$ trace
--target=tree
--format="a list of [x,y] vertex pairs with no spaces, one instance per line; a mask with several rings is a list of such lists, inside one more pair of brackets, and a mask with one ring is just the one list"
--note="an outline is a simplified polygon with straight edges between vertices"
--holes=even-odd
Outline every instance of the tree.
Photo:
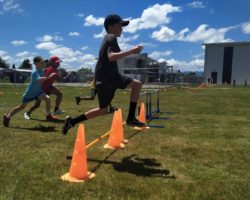
[[19,69],[32,69],[32,64],[31,64],[29,59],[25,59],[19,67]]
[[10,66],[7,62],[0,57],[0,68],[9,68]]
[[66,82],[69,80],[66,78],[69,73],[63,68],[58,68],[58,74],[60,78],[59,79],[60,82]]
[[79,76],[79,81],[81,82],[85,82],[92,81],[94,76],[94,74],[91,69],[86,68],[82,68],[77,71],[78,78]]

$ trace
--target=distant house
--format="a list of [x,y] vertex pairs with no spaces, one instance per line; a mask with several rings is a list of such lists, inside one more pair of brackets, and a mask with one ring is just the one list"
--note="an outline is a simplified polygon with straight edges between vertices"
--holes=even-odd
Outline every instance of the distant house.
[[167,63],[165,62],[159,62],[147,56],[149,55],[145,53],[143,54],[132,55],[119,60],[118,59],[118,64],[120,73],[124,74],[133,78],[135,78],[143,82],[143,83],[152,82],[159,82],[161,79],[162,81],[161,76],[165,76],[165,73],[167,73],[168,69]]
[[206,83],[213,83],[224,84],[222,83],[241,85],[246,84],[250,84],[250,42],[229,42],[225,43],[208,43],[204,44],[205,46],[205,59],[204,74]]
[[10,81],[10,82],[15,83],[23,83],[30,77],[31,71],[32,70],[26,69],[18,69],[4,68],[6,69],[0,68],[0,74],[2,79],[4,76],[8,76]]

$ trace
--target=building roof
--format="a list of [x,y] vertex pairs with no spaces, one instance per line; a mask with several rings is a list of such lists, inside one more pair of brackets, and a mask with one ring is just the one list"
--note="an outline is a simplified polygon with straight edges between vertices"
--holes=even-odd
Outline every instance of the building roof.
[[228,42],[214,43],[204,43],[201,45],[210,46],[250,46],[250,41],[243,41],[239,42]]

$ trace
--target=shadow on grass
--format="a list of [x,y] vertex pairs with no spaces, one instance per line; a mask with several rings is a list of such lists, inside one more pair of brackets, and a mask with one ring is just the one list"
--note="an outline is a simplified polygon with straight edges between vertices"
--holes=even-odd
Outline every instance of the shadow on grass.
[[[139,130],[136,131],[128,137],[125,139],[129,139],[128,140],[132,138],[138,134],[139,133],[143,131],[137,131]],[[104,160],[106,160],[112,156],[117,150],[121,150],[119,149],[114,149],[111,153],[104,158]],[[67,161],[68,160],[71,160],[72,158],[72,156],[66,156]],[[95,168],[99,168],[101,166],[98,166],[102,164],[100,164]]]
[[[112,165],[115,170],[119,172],[135,174],[136,176],[149,177],[157,177],[175,179],[177,178],[173,175],[170,175],[170,171],[167,169],[161,169],[157,168],[162,164],[158,162],[157,161],[156,159],[142,158],[138,157],[135,153],[129,156],[123,158],[121,162],[107,160],[117,151],[121,149],[114,149],[114,150],[102,160],[92,159],[88,159],[89,162],[93,162],[98,163],[94,168],[94,169],[90,171],[95,172],[104,164],[108,164]],[[136,131],[128,137],[126,139],[130,139],[137,135],[137,134],[141,132],[142,131]],[[67,161],[68,160],[72,160],[72,156],[66,156]]]
[[48,121],[40,119],[32,118],[30,119],[32,120],[41,122],[45,122],[58,123],[62,123],[66,120],[64,119],[55,119],[52,121]]
[[44,126],[40,124],[38,126],[30,128],[20,127],[16,126],[18,127],[10,127],[16,129],[28,130],[32,131],[47,132],[56,132],[58,131],[54,128],[56,127],[48,126]]
[[161,169],[157,168],[162,164],[158,162],[157,161],[156,159],[142,158],[138,157],[135,153],[131,155],[123,158],[120,162],[105,160],[88,159],[88,161],[92,162],[96,162],[100,164],[92,171],[94,172],[99,168],[101,164],[111,164],[116,171],[120,172],[133,174],[137,176],[146,177],[158,177],[175,179],[176,177],[172,175],[170,175],[170,171],[166,169]]

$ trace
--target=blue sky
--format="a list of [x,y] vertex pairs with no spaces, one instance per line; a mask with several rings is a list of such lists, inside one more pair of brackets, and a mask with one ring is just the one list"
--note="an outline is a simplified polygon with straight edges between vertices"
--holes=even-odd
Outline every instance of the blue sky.
[[130,49],[133,45],[140,44],[144,46],[143,53],[147,53],[153,58],[160,61],[166,61],[176,69],[184,71],[202,71],[204,63],[204,48],[201,43],[244,41],[250,41],[250,16],[249,12],[250,4],[250,0],[215,0],[205,1],[179,0],[177,1],[129,0],[124,1],[112,0],[13,0],[0,0],[0,56],[12,65],[15,63],[17,67],[22,60],[27,58],[31,59],[38,54],[48,59],[52,55],[58,55],[63,61],[62,66],[68,70],[76,70],[82,67],[94,68],[102,38],[105,33],[103,29],[103,22],[106,15],[116,13],[126,19],[130,19],[130,25],[124,29],[122,37],[118,40],[122,50]]

